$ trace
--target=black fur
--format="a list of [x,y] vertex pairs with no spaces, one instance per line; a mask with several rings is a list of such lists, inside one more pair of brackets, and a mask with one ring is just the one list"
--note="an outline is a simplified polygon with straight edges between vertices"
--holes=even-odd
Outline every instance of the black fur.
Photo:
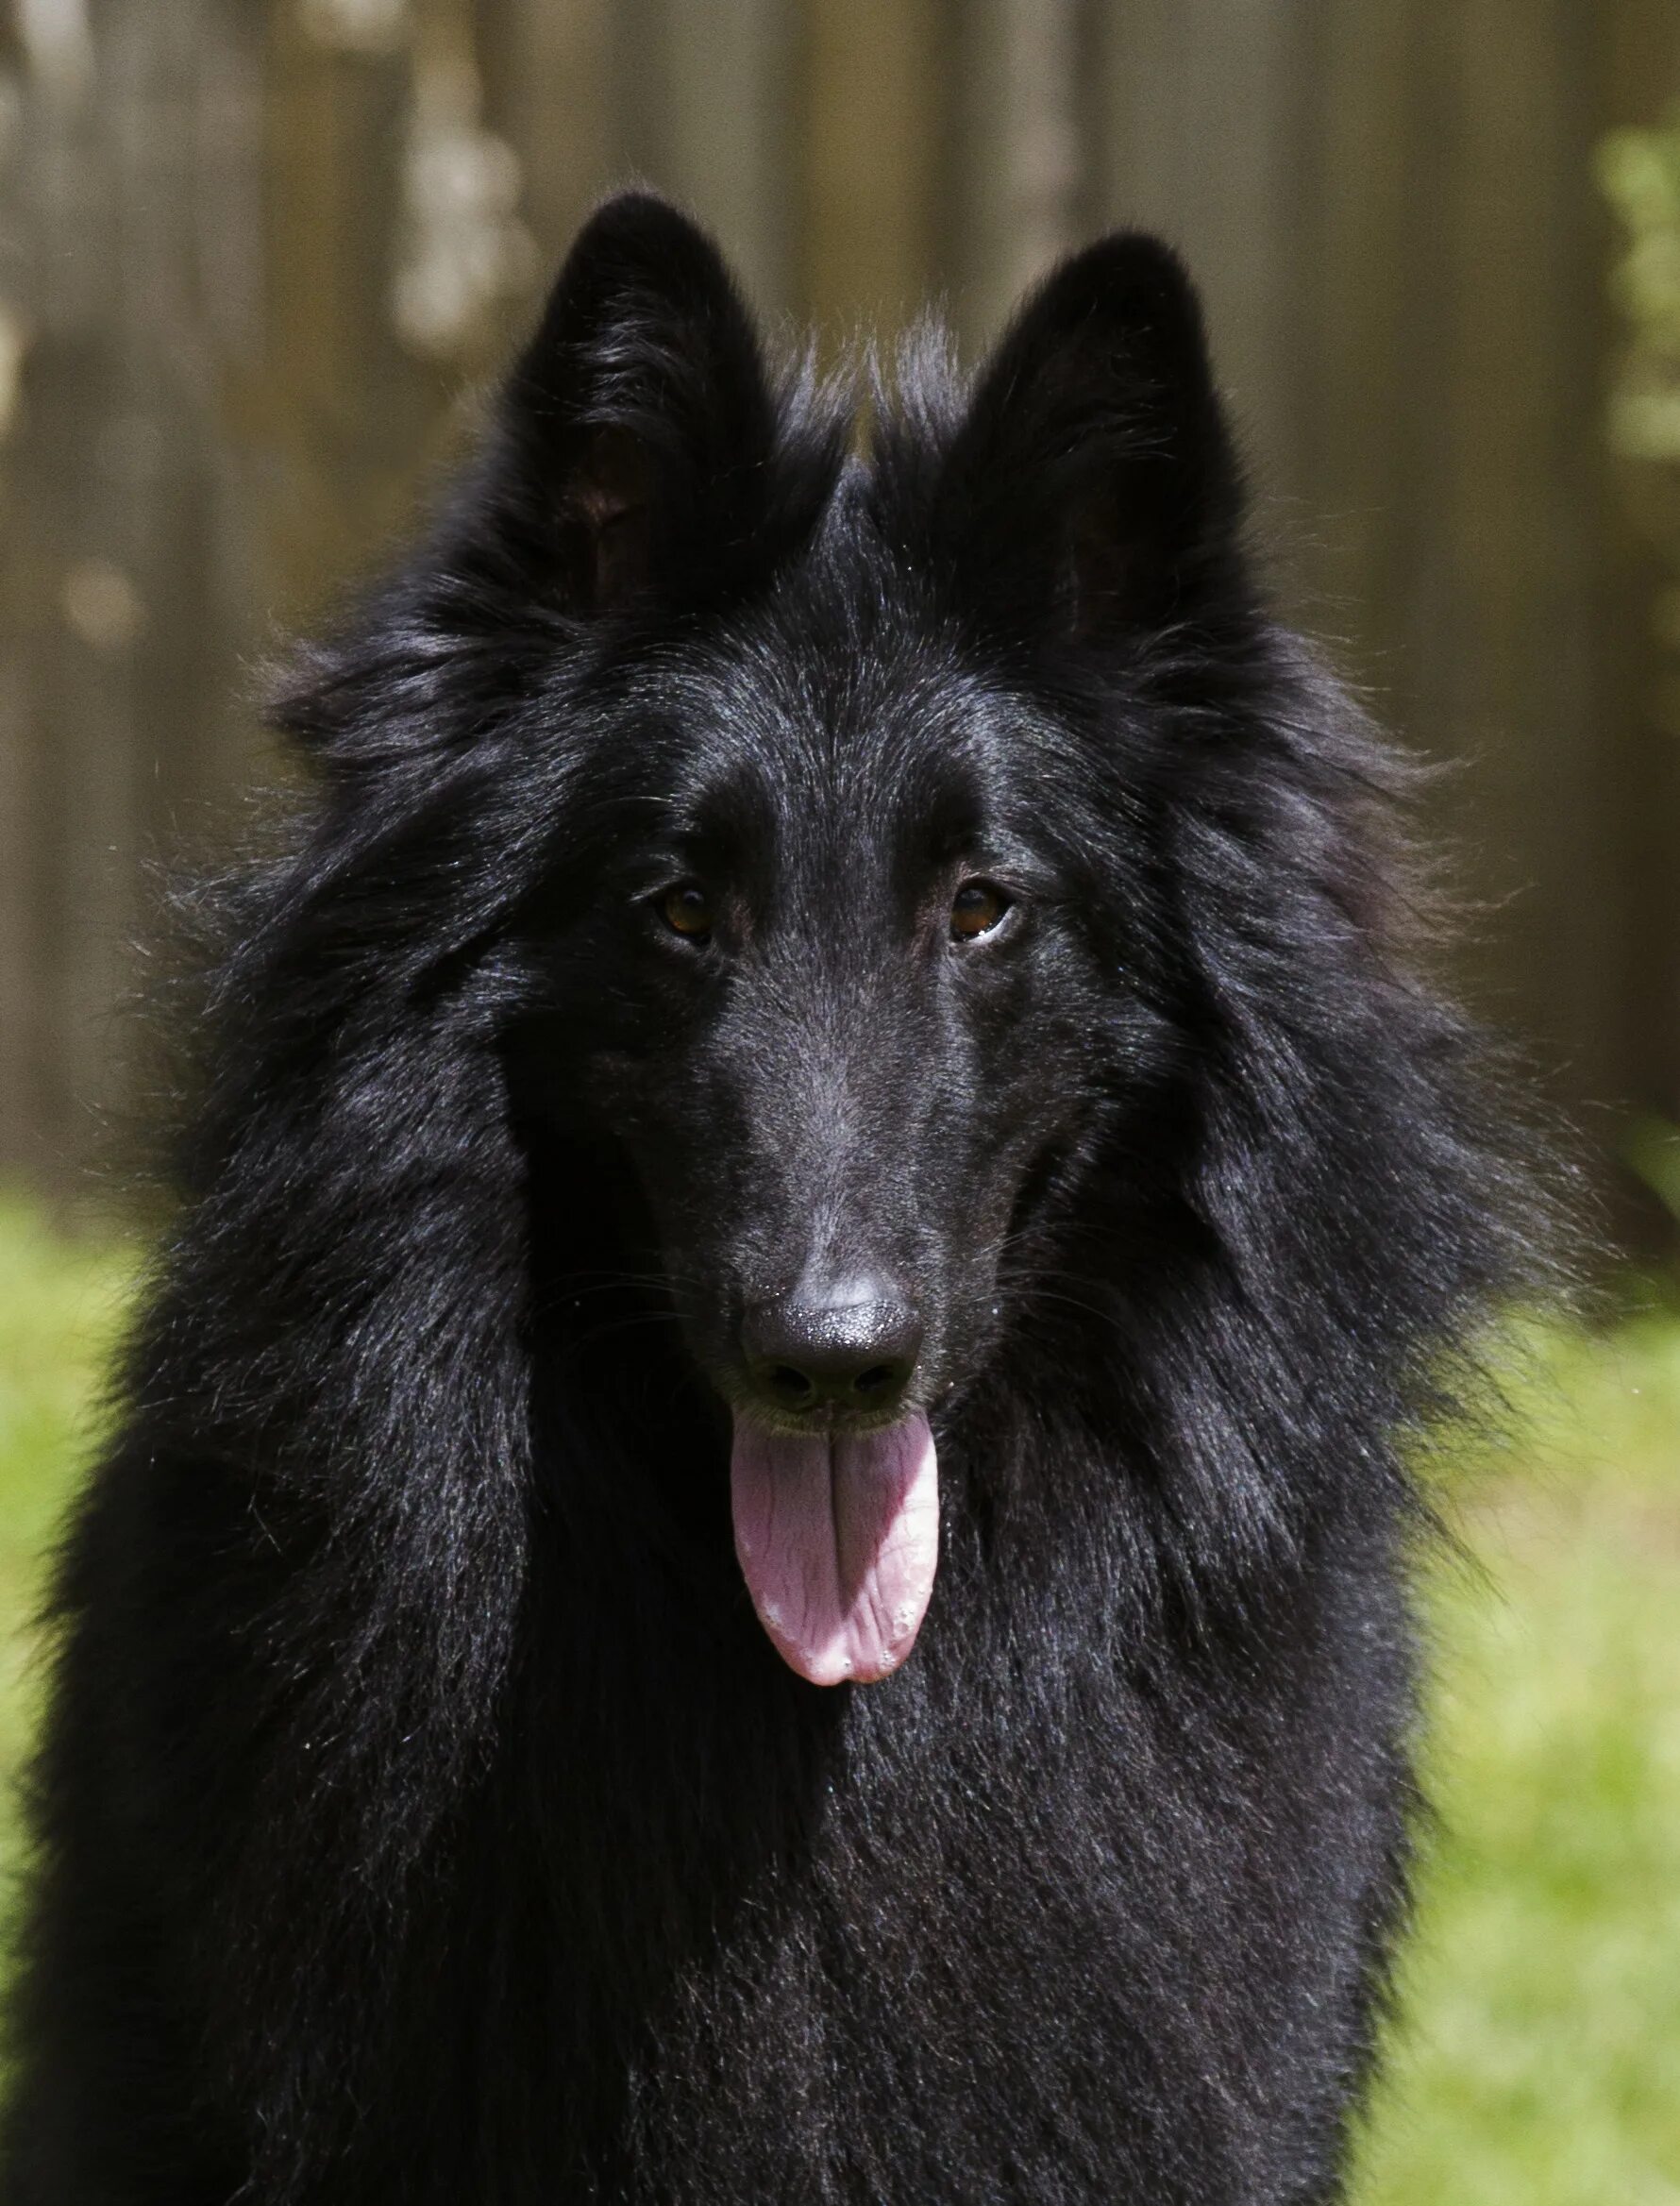
[[[290,848],[223,890],[172,1226],[128,1361],[121,1431],[74,1524],[58,1588],[62,1650],[37,1792],[41,1845],[4,2192],[15,2206],[941,2200],[1302,2206],[1334,2198],[1405,1877],[1415,1655],[1403,1582],[1415,1508],[1399,1457],[1490,1301],[1524,1272],[1520,1187],[1479,1096],[1473,1036],[1411,973],[1386,762],[1339,690],[1267,615],[1241,537],[1240,485],[1184,274],[1150,239],[1113,237],[1050,277],[966,398],[929,339],[872,393],[866,461],[843,392],[773,383],[714,249],[658,201],[610,202],[581,236],[476,465],[407,569],[296,671],[280,711],[313,771]],[[921,1643],[888,1682],[819,1691],[785,1669],[755,1619],[731,1549],[726,1459],[743,1298],[784,1290],[815,1249],[909,1283],[928,1324],[915,1386],[940,1435],[944,1555]],[[954,883],[978,874],[1016,898],[996,942],[954,947],[944,922]],[[723,914],[709,946],[664,933],[648,899],[678,876],[705,880]]]

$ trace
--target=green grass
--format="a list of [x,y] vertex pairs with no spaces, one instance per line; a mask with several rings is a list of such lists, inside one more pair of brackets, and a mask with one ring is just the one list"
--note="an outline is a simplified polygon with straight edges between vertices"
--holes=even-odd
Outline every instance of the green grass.
[[42,1566],[76,1473],[96,1438],[96,1406],[102,1372],[121,1321],[126,1267],[109,1252],[51,1235],[40,1215],[18,1201],[0,1199],[0,1920],[4,1919],[16,1880],[17,1841],[11,1780],[26,1747],[41,1686],[32,1621],[40,1597]]
[[[1632,1321],[1604,1339],[1542,1339],[1523,1390],[1535,1409],[1520,1440],[1460,1467],[1457,1518],[1474,1562],[1436,1564],[1426,1592],[1438,1658],[1428,1759],[1442,1827],[1427,1850],[1419,1926],[1403,1969],[1403,2005],[1362,2150],[1359,2206],[1680,2206],[1680,1318]],[[116,1329],[127,1267],[112,1255],[56,1240],[30,1211],[0,1206],[0,1772],[16,1767],[37,1703],[28,1619],[54,1524],[96,1433],[96,1378]],[[0,1873],[16,1866],[14,1826],[0,1818]]]
[[1420,1919],[1403,1973],[1403,2006],[1367,2142],[1358,2206],[1673,2206],[1680,2198],[1680,1318],[1629,1322],[1605,1339],[1565,1338],[1544,1345],[1528,1386],[1529,1425],[1518,1443],[1466,1467],[1456,1520],[1475,1565],[1436,1565],[1429,1590],[1437,1660],[1428,1760],[1442,1829],[1427,1851]]

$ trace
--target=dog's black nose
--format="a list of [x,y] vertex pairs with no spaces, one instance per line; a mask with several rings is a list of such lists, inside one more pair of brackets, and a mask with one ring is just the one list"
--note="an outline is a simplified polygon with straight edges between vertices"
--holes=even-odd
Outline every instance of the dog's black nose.
[[795,1413],[832,1407],[876,1414],[895,1406],[913,1375],[922,1341],[922,1324],[915,1308],[885,1282],[869,1279],[841,1283],[814,1295],[808,1289],[748,1308],[742,1324],[742,1345],[752,1380],[767,1403]]

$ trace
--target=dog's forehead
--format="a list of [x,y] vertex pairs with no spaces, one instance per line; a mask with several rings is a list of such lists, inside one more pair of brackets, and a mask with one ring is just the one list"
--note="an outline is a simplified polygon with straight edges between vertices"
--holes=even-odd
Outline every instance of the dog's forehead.
[[1008,748],[1010,702],[936,638],[908,628],[844,641],[768,624],[724,639],[695,658],[680,690],[673,693],[680,733],[677,768],[679,798],[694,811],[760,809],[785,818],[867,823],[875,834],[895,827],[912,831],[954,810],[983,812],[1001,796]]

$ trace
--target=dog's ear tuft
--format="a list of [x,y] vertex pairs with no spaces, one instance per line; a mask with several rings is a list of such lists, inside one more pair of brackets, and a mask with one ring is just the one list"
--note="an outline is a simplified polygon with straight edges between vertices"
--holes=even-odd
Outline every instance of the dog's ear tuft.
[[695,225],[664,200],[639,191],[615,196],[599,209],[579,236],[560,274],[538,329],[512,371],[500,399],[515,530],[525,563],[546,574],[570,611],[588,615],[610,614],[644,599],[687,600],[727,588],[755,547],[776,433],[776,413],[753,326],[717,249]]
[[1210,584],[1235,568],[1242,501],[1238,466],[1214,383],[1195,289],[1172,250],[1150,236],[1120,232],[1068,259],[1029,297],[980,376],[970,406],[951,446],[936,497],[935,533],[946,558],[962,571],[966,594],[990,598],[1004,617],[1091,640],[1193,613]]

